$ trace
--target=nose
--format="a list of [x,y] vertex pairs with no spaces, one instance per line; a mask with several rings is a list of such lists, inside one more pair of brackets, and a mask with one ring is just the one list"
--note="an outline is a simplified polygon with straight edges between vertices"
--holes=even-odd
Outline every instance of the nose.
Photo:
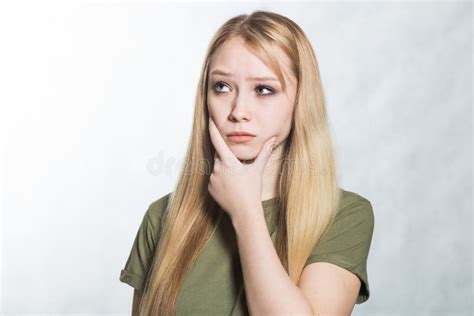
[[242,96],[243,95],[237,95],[234,104],[230,113],[229,118],[232,122],[246,121],[250,121],[252,118],[252,114],[248,106],[245,106],[246,102]]

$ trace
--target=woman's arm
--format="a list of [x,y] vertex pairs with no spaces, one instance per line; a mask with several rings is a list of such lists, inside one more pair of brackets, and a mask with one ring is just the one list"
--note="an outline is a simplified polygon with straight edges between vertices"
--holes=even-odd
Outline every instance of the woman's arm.
[[233,225],[236,232],[238,247],[244,280],[247,303],[251,315],[313,315],[312,306],[303,293],[292,281],[282,265],[275,249],[268,230],[265,219],[262,205],[258,205],[250,212],[241,212],[246,215],[232,220]]
[[138,314],[138,308],[140,304],[142,296],[142,292],[135,289],[134,290],[133,300],[132,307],[132,316],[137,316]]

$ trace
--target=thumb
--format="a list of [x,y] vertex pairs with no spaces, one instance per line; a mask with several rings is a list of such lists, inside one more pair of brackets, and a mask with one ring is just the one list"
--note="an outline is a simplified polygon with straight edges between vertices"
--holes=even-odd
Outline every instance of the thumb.
[[254,162],[254,163],[259,170],[263,170],[271,155],[278,144],[276,141],[276,137],[272,137],[263,146]]

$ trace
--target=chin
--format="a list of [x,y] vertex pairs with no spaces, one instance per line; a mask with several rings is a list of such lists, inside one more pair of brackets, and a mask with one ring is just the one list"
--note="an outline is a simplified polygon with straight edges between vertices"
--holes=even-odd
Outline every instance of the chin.
[[252,161],[256,158],[257,154],[254,150],[232,149],[233,152],[238,159],[242,162],[247,161],[251,162]]

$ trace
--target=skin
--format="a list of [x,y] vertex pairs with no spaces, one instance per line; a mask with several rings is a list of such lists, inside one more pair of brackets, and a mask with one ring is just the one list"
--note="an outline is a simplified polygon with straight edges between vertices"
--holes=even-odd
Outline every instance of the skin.
[[[290,132],[295,100],[297,80],[291,72],[289,59],[282,50],[275,46],[274,52],[281,65],[287,87],[284,93],[275,73],[245,45],[243,39],[236,37],[225,42],[219,49],[210,65],[207,98],[208,111],[210,116],[209,127],[212,142],[217,152],[209,190],[214,199],[228,212],[231,217],[242,209],[259,205],[262,201],[276,196],[276,188],[282,156],[282,149]],[[257,135],[251,141],[244,143],[235,143],[227,137],[228,133],[243,130]],[[275,80],[251,80],[250,77],[271,77]],[[276,139],[277,149],[272,153],[272,144],[271,139],[274,135]],[[215,70],[220,70],[230,75],[217,74]]]

